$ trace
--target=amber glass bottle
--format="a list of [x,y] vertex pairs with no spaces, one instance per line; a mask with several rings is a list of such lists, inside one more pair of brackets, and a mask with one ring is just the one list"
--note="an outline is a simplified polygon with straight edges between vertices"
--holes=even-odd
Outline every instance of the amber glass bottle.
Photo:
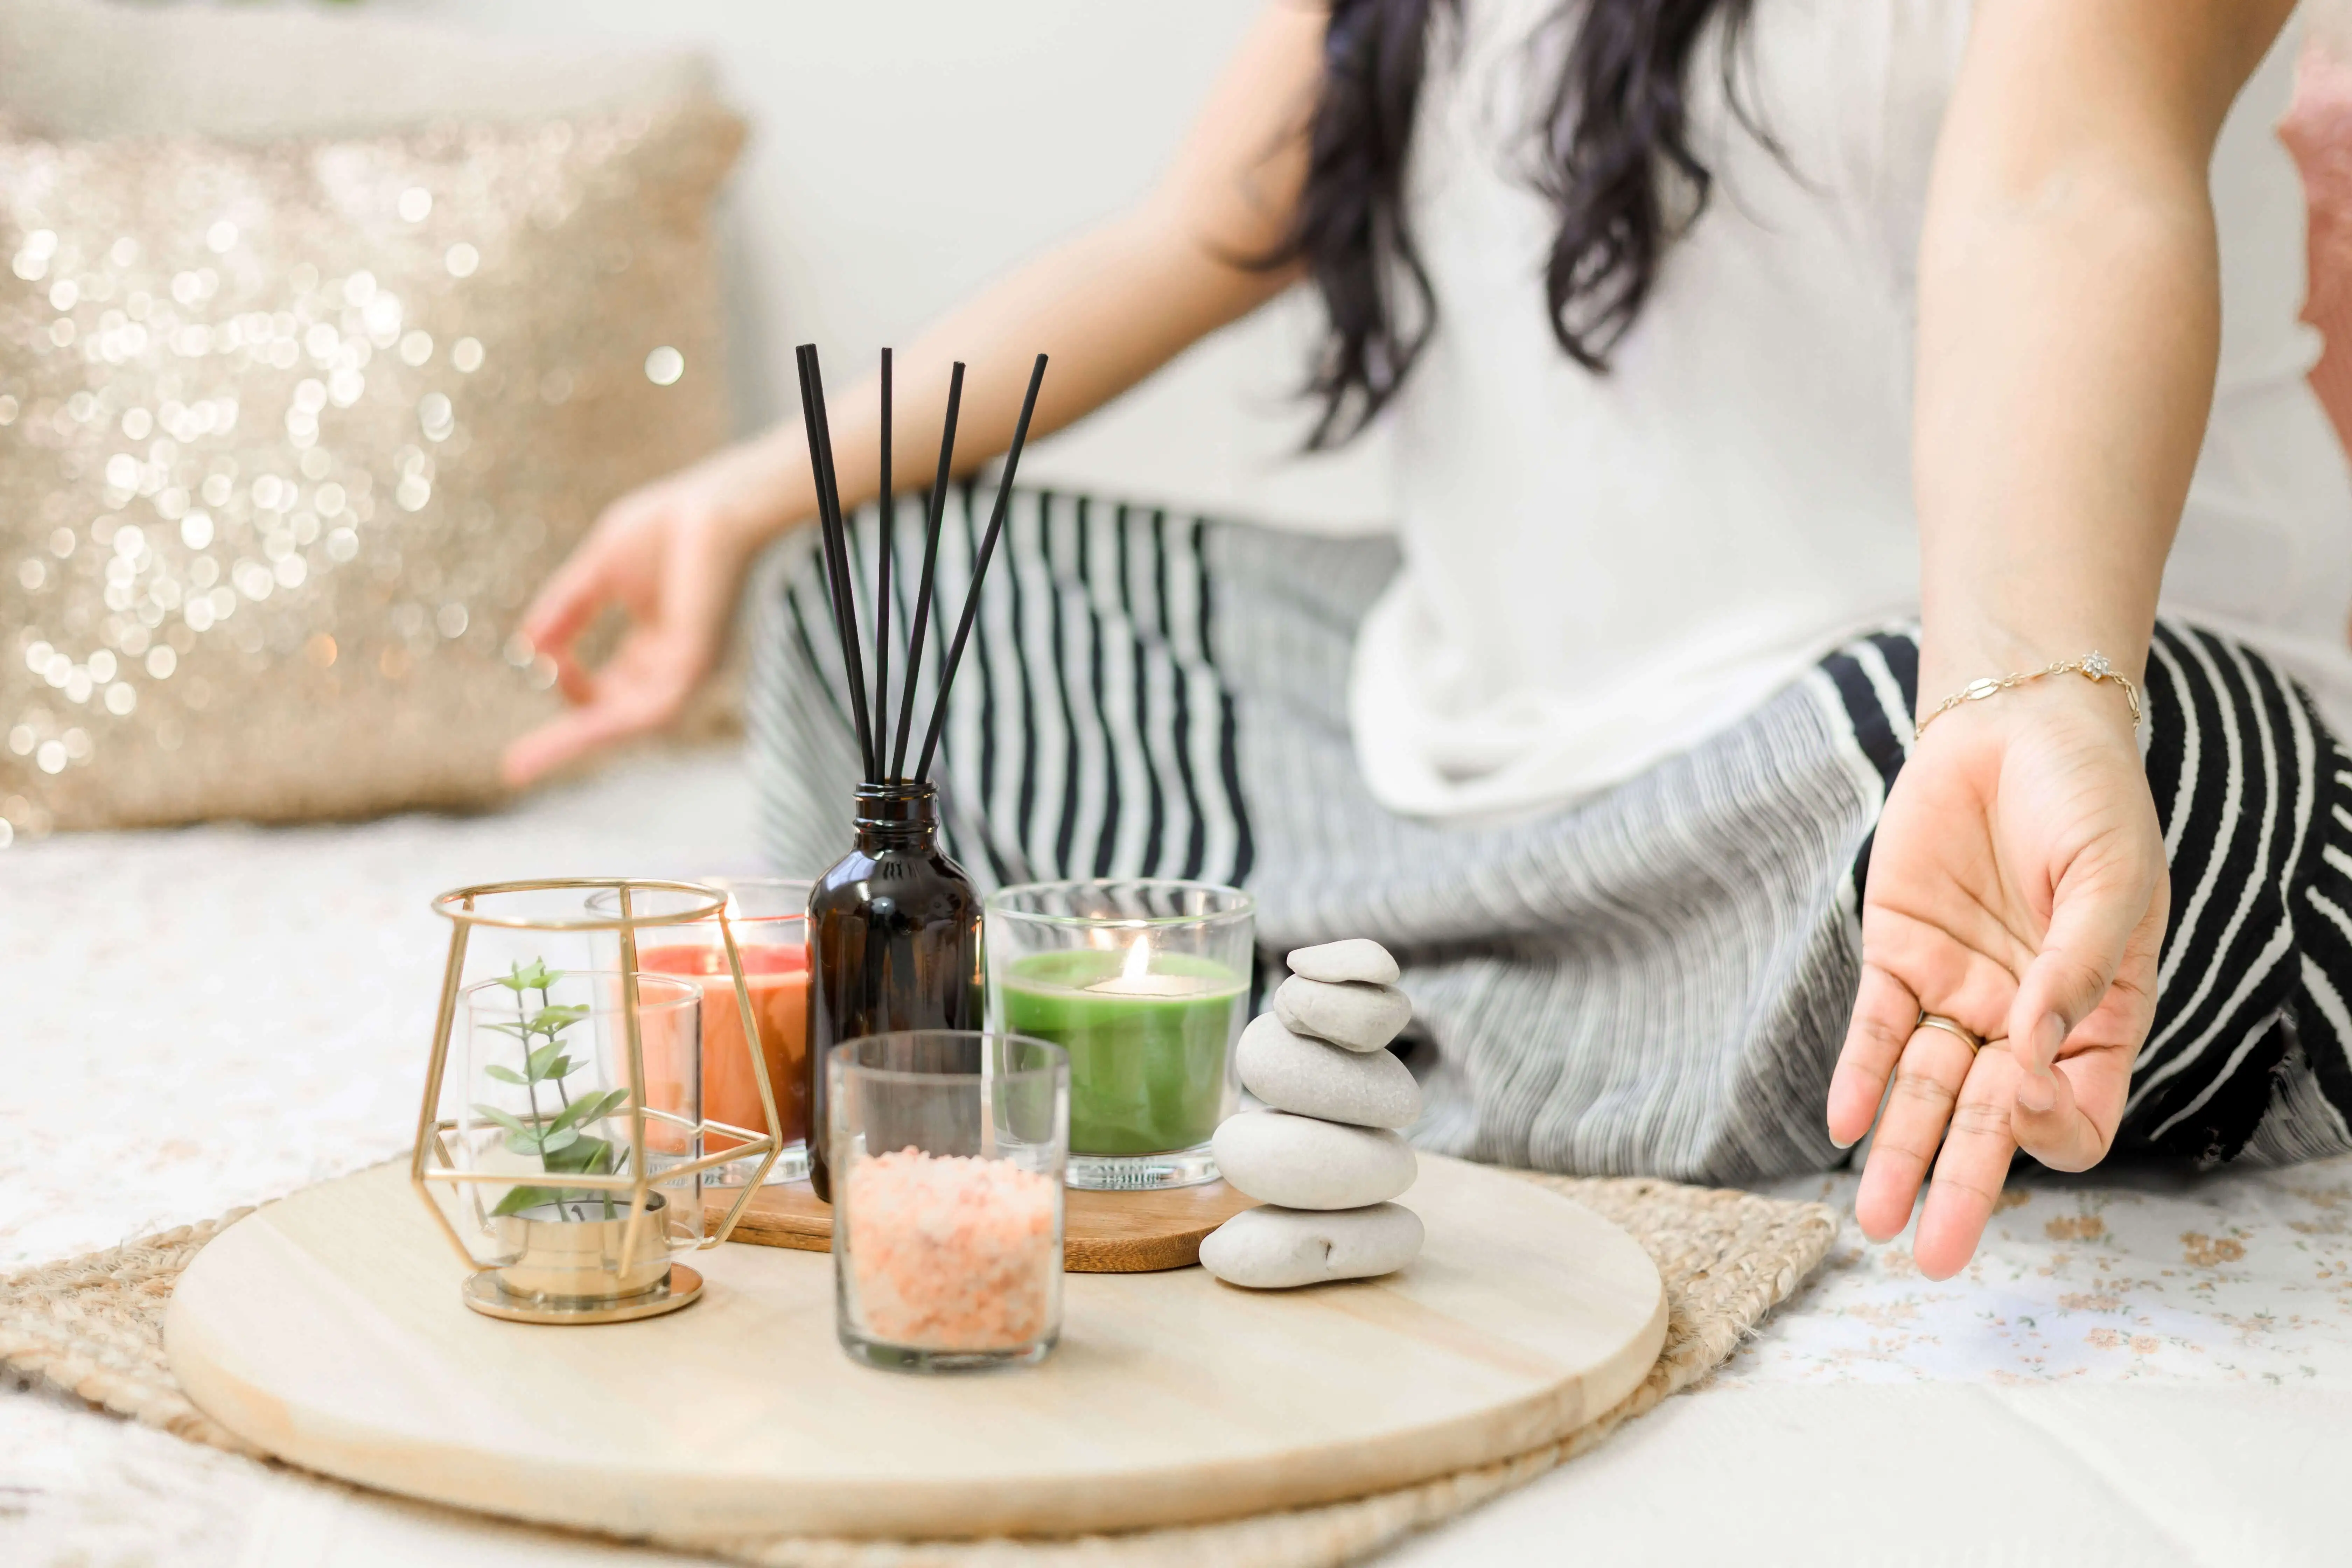
[[829,1203],[827,1061],[832,1047],[846,1039],[897,1030],[982,1028],[982,900],[976,889],[938,842],[937,785],[898,781],[857,788],[856,846],[816,882],[811,894],[808,924],[813,975],[808,993],[808,1048],[811,1182],[818,1197]]

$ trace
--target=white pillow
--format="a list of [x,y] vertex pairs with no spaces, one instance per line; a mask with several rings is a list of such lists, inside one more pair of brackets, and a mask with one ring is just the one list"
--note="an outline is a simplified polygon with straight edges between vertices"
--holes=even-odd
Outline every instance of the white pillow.
[[356,12],[338,15],[284,6],[111,4],[104,0],[10,0],[0,7],[0,104],[17,122],[51,135],[89,138],[192,132],[238,140],[373,134],[444,119],[520,122],[686,98],[710,91],[713,75],[704,58],[686,48],[647,49],[481,36]]

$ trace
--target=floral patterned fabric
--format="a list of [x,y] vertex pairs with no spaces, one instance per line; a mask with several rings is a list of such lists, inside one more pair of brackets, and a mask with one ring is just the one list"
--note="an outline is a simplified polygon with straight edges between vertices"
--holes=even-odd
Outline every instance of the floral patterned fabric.
[[[1717,1377],[1731,1384],[1853,1381],[2026,1383],[2159,1381],[2352,1388],[2352,1157],[2276,1170],[2196,1177],[2107,1170],[2084,1178],[2021,1175],[2006,1191],[1978,1257],[1958,1279],[1938,1283],[1919,1274],[1906,1237],[1873,1246],[1849,1225],[1821,1273]],[[1776,1195],[1819,1199],[1851,1214],[1853,1174],[1779,1183]]]

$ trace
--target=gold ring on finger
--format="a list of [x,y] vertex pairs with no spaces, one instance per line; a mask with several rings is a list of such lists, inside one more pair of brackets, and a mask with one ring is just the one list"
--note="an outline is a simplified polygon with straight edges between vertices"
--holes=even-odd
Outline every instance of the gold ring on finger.
[[1914,1029],[1930,1027],[1942,1030],[1958,1037],[1969,1046],[1973,1057],[1988,1042],[1958,1021],[1948,1016],[1921,1011]]

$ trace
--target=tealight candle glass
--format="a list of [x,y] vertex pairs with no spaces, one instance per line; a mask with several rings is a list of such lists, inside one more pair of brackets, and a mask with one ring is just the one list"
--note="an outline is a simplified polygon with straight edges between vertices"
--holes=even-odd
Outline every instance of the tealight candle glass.
[[1210,1138],[1238,1100],[1232,1049],[1247,1016],[1254,943],[1254,899],[1238,889],[1171,879],[1128,878],[1028,884],[1003,889],[987,900],[984,916],[990,1027],[1055,1042],[1070,1054],[1070,1186],[1098,1191],[1194,1186],[1218,1178]]
[[[804,879],[709,877],[698,881],[727,896],[725,912],[735,940],[778,1120],[782,1148],[766,1178],[767,1185],[804,1180],[809,1171],[807,1011],[810,973],[807,912],[812,884]],[[741,1147],[761,1137],[765,1113],[745,1042],[722,933],[716,915],[694,922],[650,930],[639,939],[638,960],[642,971],[691,978],[703,990],[701,1065],[703,1113],[711,1125],[705,1147],[713,1153]],[[760,1160],[746,1156],[713,1172],[712,1185],[732,1188],[751,1180]],[[591,909],[615,913],[618,895],[605,891],[590,899]]]
[[847,1354],[865,1364],[898,1371],[941,1372],[1035,1363],[1052,1351],[1061,1330],[1064,1256],[1064,1181],[1070,1102],[1067,1053],[1045,1041],[980,1031],[924,1029],[867,1037],[835,1047],[828,1058],[829,1167],[832,1174],[837,1338]]

